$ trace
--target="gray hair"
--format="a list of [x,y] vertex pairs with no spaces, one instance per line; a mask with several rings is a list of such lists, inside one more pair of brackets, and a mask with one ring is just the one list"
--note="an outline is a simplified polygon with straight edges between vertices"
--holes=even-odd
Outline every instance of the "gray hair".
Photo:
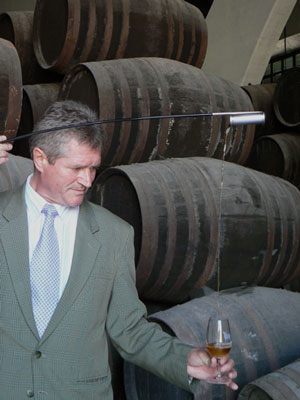
[[[29,143],[31,157],[33,154],[33,148],[38,147],[44,151],[48,158],[49,163],[54,164],[56,159],[65,155],[65,146],[71,139],[75,139],[79,143],[86,144],[93,149],[101,151],[104,143],[104,129],[99,125],[94,124],[83,126],[48,132],[31,136]],[[69,100],[58,101],[49,106],[41,119],[36,125],[34,130],[42,130],[74,124],[79,124],[87,122],[92,122],[97,120],[97,114],[87,106],[81,103]]]

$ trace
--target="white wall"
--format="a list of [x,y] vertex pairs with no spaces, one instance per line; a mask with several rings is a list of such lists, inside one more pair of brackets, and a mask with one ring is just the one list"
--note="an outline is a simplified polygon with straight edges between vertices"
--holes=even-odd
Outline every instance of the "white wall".
[[208,30],[208,48],[203,67],[204,70],[234,82],[240,85],[255,84],[260,83],[270,59],[286,23],[290,16],[297,1],[295,0],[215,0],[214,1],[206,19]]

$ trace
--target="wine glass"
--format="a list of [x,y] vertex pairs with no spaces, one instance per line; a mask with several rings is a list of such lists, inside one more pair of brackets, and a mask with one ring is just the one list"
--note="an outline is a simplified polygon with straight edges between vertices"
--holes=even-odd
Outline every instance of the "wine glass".
[[221,357],[226,355],[230,351],[232,346],[232,342],[229,322],[228,319],[210,318],[208,322],[206,338],[206,347],[211,356],[217,357],[217,377],[206,381],[213,383],[219,384],[223,384],[229,382],[230,378],[224,375],[221,375],[219,361]]

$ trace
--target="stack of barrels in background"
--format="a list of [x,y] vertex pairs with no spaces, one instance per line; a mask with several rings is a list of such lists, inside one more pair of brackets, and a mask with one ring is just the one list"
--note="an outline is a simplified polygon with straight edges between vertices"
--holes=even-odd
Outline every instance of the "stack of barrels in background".
[[[165,329],[189,344],[204,346],[207,319],[221,304],[223,314],[230,318],[233,336],[232,356],[236,361],[239,375],[237,381],[241,388],[253,380],[295,361],[300,354],[299,294],[284,289],[300,278],[299,224],[300,218],[298,183],[286,176],[274,177],[273,171],[264,171],[252,161],[263,151],[254,150],[264,136],[285,133],[284,139],[272,139],[267,151],[282,141],[290,143],[297,134],[297,123],[282,131],[288,109],[281,111],[284,117],[278,120],[276,116],[283,102],[278,100],[279,107],[273,108],[274,93],[279,91],[279,84],[241,87],[229,81],[205,72],[201,68],[206,55],[207,37],[206,22],[200,9],[183,0],[125,0],[121,1],[103,0],[73,2],[69,0],[37,0],[34,12],[13,12],[0,14],[0,43],[1,129],[9,138],[30,132],[47,107],[55,101],[69,99],[85,103],[95,110],[100,120],[119,120],[119,122],[103,124],[107,137],[102,167],[89,195],[90,200],[106,207],[132,224],[135,232],[137,286],[140,297],[146,302],[149,310],[160,310],[151,316]],[[193,396],[120,359],[111,345],[110,361],[115,399],[185,399]],[[251,125],[228,127],[228,119],[210,115],[225,111],[232,112],[253,110],[266,112],[266,127]],[[194,399],[234,399],[239,395],[220,385],[212,385],[202,382]],[[28,162],[28,142],[21,140],[14,144],[14,153]],[[207,117],[141,119],[145,116],[161,116],[208,113]],[[298,165],[291,167],[292,175],[299,175],[299,156]],[[255,94],[263,89],[266,97]],[[221,294],[213,292],[219,287],[223,290]],[[135,121],[120,121],[131,118]]]
[[294,399],[296,400],[300,398],[300,388],[298,384],[300,377],[300,359],[299,359],[279,369],[246,385],[241,392],[238,398],[240,400],[258,399],[263,400],[275,399],[282,400],[289,400]]
[[252,101],[254,109],[264,111],[266,115],[266,122],[264,126],[257,126],[255,132],[255,140],[249,157],[246,164],[249,167],[265,173],[280,177],[287,180],[300,188],[300,80],[300,67],[283,72],[277,83],[244,86],[243,88],[248,94]]
[[[278,81],[274,83],[244,86],[243,88],[248,94],[252,102],[254,110],[264,111],[266,116],[266,122],[264,126],[260,125],[256,126],[255,133],[255,139],[249,156],[245,165],[250,168],[275,176],[285,179],[300,189],[300,68],[294,68],[284,71]],[[290,290],[300,292],[300,277],[298,276],[283,287]]]

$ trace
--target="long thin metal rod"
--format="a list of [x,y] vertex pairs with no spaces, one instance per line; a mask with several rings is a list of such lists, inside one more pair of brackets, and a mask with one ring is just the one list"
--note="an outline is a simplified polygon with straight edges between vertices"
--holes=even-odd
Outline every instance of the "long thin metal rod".
[[232,124],[263,123],[264,121],[264,113],[260,111],[253,111],[249,112],[245,111],[246,112],[227,112],[205,113],[180,114],[170,115],[143,116],[141,117],[130,117],[115,119],[92,121],[74,124],[64,125],[60,126],[37,131],[33,131],[30,133],[10,138],[0,143],[12,142],[26,138],[28,138],[34,135],[55,131],[67,129],[78,128],[91,125],[97,125],[111,123],[116,123],[130,121],[136,121],[156,119],[177,118],[200,117],[205,117],[209,116],[212,117],[216,116],[217,117],[222,116],[241,117],[241,122],[235,123],[233,118],[232,120]]

